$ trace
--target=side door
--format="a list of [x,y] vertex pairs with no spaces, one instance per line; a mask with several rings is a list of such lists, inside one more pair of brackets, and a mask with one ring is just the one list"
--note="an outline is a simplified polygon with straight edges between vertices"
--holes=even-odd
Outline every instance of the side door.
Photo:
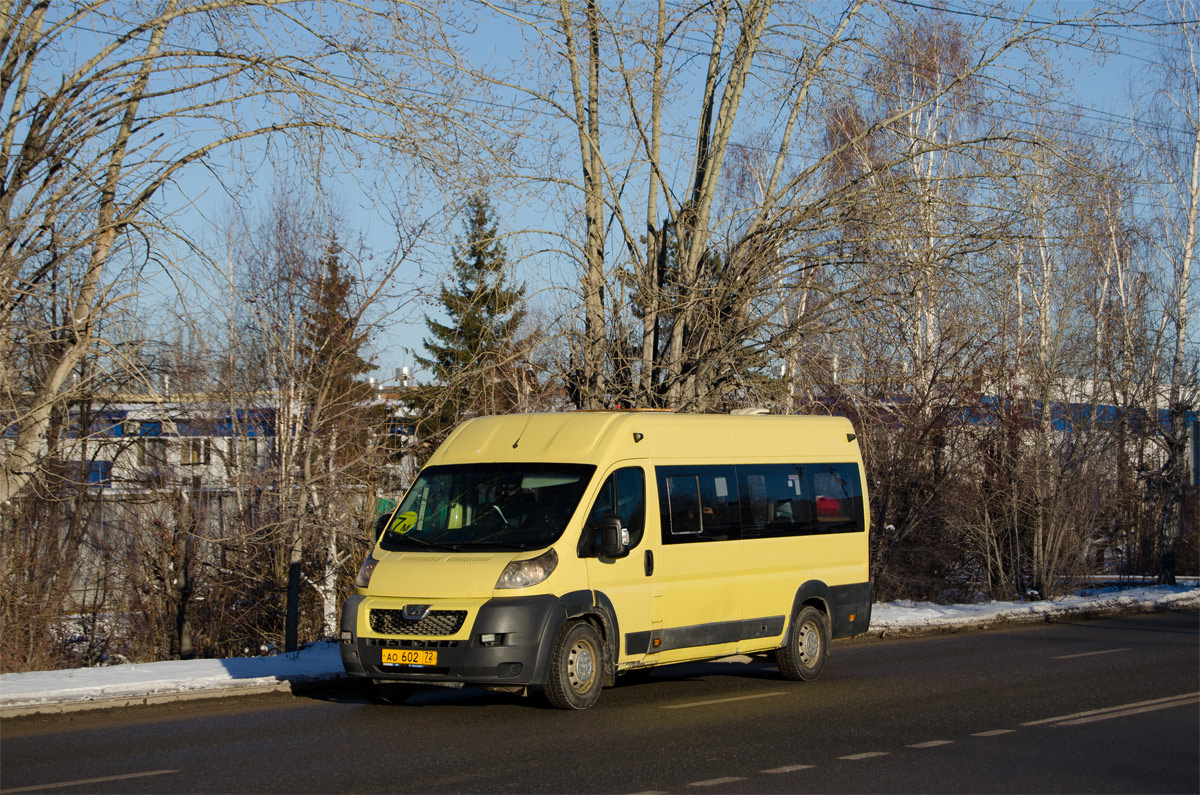
[[606,476],[588,513],[581,547],[589,547],[588,529],[606,514],[616,514],[629,534],[629,553],[621,558],[610,559],[593,555],[586,548],[589,585],[593,591],[607,599],[613,609],[618,626],[618,665],[640,661],[645,657],[648,638],[653,627],[654,593],[654,568],[657,543],[647,532],[646,470],[642,465],[625,462],[615,465]]
[[734,467],[722,465],[668,465],[655,467],[661,541],[655,575],[660,596],[662,627],[651,643],[657,647],[659,663],[715,657],[735,653],[744,633],[742,622],[742,570],[738,487]]

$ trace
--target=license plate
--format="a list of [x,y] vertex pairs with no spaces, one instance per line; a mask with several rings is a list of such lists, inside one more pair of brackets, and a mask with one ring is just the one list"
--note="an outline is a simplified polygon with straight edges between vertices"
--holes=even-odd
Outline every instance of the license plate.
[[388,648],[382,650],[382,664],[387,665],[432,666],[437,664],[437,652],[423,649],[400,649]]

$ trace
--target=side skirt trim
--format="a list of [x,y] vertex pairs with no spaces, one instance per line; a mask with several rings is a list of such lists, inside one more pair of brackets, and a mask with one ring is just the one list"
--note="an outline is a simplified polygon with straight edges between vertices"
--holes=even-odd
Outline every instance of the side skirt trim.
[[721,644],[782,635],[785,623],[785,616],[769,617],[710,623],[653,631],[629,633],[625,635],[626,654],[638,655],[678,649]]

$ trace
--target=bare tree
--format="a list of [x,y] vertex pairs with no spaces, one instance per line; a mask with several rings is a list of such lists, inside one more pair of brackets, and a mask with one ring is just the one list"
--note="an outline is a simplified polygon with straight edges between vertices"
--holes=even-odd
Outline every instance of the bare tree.
[[[121,310],[123,295],[112,290],[115,274],[126,264],[154,259],[155,235],[171,212],[164,189],[197,168],[212,168],[217,152],[264,158],[303,158],[319,171],[331,157],[352,159],[370,148],[420,170],[445,171],[463,144],[484,150],[451,112],[461,92],[454,52],[436,7],[397,0],[371,4],[238,0],[193,4],[170,0],[152,7],[64,6],[20,0],[5,5],[0,20],[0,106],[6,116],[0,151],[0,377],[4,413],[19,430],[0,458],[0,504],[5,504],[28,485],[44,454],[43,442],[54,406],[71,390],[69,376],[86,357],[113,354],[105,320]],[[52,288],[62,292],[61,347],[39,350],[46,358],[35,379],[23,377],[19,364],[29,343],[15,313],[21,304]],[[66,263],[74,263],[75,273],[66,285],[53,282]],[[236,185],[237,174],[225,173],[226,185]]]
[[[974,29],[954,29],[933,11],[914,22],[892,6],[852,0],[830,19],[829,10],[763,2],[611,7],[597,0],[574,4],[564,1],[542,6],[488,7],[522,27],[532,45],[528,60],[560,67],[565,79],[546,69],[544,86],[524,73],[493,84],[535,101],[548,156],[509,176],[550,185],[578,211],[579,235],[566,234],[564,249],[578,264],[582,321],[574,348],[580,405],[628,404],[708,411],[757,393],[770,360],[794,355],[801,337],[810,342],[834,326],[826,309],[853,292],[852,300],[873,301],[861,273],[850,272],[836,241],[854,207],[907,168],[908,180],[949,206],[953,189],[937,169],[959,152],[982,149],[1017,132],[996,119],[982,131],[965,123],[973,91],[991,72],[1016,67],[1016,52],[1030,54],[1059,36],[1054,24],[1029,25],[1022,19],[981,21]],[[807,122],[843,98],[851,108],[868,94],[879,98],[862,125],[827,140]],[[867,150],[889,136],[902,141],[856,177],[835,183],[823,179],[830,166]],[[917,283],[934,277],[933,262],[909,274]],[[930,204],[924,217],[928,228],[940,209]],[[918,283],[932,308],[938,296]],[[948,217],[927,239],[955,223]]]
[[1161,50],[1162,62],[1153,70],[1160,86],[1146,97],[1149,108],[1138,117],[1150,123],[1135,125],[1135,132],[1144,147],[1148,163],[1147,178],[1156,227],[1151,252],[1156,264],[1155,298],[1163,313],[1152,335],[1156,363],[1149,376],[1166,405],[1166,422],[1157,426],[1163,464],[1145,473],[1151,493],[1161,501],[1156,540],[1159,582],[1175,583],[1176,550],[1181,530],[1189,467],[1186,459],[1188,418],[1194,413],[1200,393],[1200,372],[1191,317],[1195,304],[1194,266],[1200,246],[1200,35],[1194,22],[1200,9],[1190,0],[1168,3],[1168,13],[1176,25],[1170,26]]

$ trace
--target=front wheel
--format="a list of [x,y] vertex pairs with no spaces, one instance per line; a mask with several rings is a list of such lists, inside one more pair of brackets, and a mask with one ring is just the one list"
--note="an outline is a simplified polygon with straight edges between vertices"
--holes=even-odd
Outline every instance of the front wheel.
[[781,673],[787,680],[810,681],[819,677],[827,659],[830,640],[830,630],[825,616],[814,607],[806,606],[799,611],[794,621],[785,646],[776,652],[776,659]]
[[595,629],[587,622],[577,622],[566,627],[559,635],[551,660],[545,694],[550,704],[559,709],[583,710],[591,707],[599,698],[603,681],[603,642]]

